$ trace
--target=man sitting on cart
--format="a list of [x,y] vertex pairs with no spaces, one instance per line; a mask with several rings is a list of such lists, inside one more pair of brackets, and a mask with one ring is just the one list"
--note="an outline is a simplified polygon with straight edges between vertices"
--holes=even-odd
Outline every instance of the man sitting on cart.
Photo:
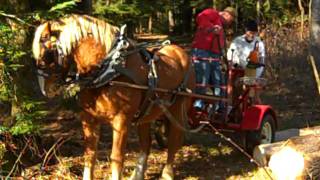
[[[228,50],[227,55],[228,60],[232,62],[235,67],[239,67],[245,69],[245,78],[257,79],[261,78],[264,70],[265,58],[265,48],[264,44],[258,35],[258,26],[256,22],[250,19],[246,25],[245,30],[245,34],[237,37],[233,41],[230,46]],[[257,103],[262,103],[256,91],[255,94]]]
[[[204,10],[198,14],[196,18],[197,28],[192,45],[192,57],[195,67],[197,87],[196,89],[196,93],[203,94],[207,94],[208,85],[212,85],[213,94],[216,96],[222,96],[221,88],[222,82],[220,63],[220,60],[223,52],[222,51],[225,45],[225,41],[224,28],[232,23],[235,16],[235,11],[233,7],[228,7],[223,10],[225,11],[218,12],[217,10],[210,8]],[[201,100],[195,100],[194,107],[199,110],[204,108],[205,103]],[[219,106],[218,103],[215,108],[223,108],[221,102]]]

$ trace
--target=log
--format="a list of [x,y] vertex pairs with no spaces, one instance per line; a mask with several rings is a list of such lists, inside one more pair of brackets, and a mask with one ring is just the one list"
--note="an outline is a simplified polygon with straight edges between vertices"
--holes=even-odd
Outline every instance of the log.
[[[277,179],[297,179],[301,178],[312,177],[312,179],[320,179],[320,126],[317,127],[301,129],[291,129],[284,131],[278,132],[276,135],[276,139],[281,141],[276,143],[260,145],[255,148],[253,154],[254,159],[258,161],[262,166],[267,166],[270,168]],[[288,141],[284,139],[289,138]]]

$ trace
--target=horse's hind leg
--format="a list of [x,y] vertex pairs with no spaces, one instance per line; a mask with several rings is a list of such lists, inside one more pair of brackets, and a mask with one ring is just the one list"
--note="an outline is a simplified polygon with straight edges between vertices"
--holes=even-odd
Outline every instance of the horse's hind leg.
[[144,173],[147,168],[147,162],[148,156],[150,152],[151,141],[150,130],[150,123],[145,123],[147,124],[142,124],[138,126],[138,132],[140,145],[141,151],[138,158],[136,167],[133,173],[130,178],[130,180],[143,180],[144,178]]
[[[170,180],[174,179],[174,175],[173,164],[176,152],[181,148],[183,141],[184,133],[181,129],[174,125],[175,124],[170,123],[169,129],[168,146],[168,155],[166,164],[162,172],[162,176],[161,179]],[[170,111],[173,115],[178,123],[182,125],[184,124],[184,114],[183,110],[182,105],[181,103],[177,103]],[[180,99],[180,100],[184,101],[181,99]]]
[[96,160],[96,156],[97,144],[99,140],[100,132],[100,123],[98,122],[91,116],[87,113],[83,112],[82,111],[81,116],[82,123],[84,135],[84,144],[85,148],[84,153],[84,166],[83,179],[86,180],[92,180],[94,177],[94,169]]

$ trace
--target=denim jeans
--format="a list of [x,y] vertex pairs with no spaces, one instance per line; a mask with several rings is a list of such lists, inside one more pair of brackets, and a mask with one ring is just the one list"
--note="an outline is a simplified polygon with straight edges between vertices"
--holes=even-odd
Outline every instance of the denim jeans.
[[[224,84],[224,79],[221,72],[220,61],[201,60],[200,58],[212,58],[219,59],[220,55],[215,54],[209,51],[197,49],[193,49],[192,52],[192,56],[195,57],[199,57],[200,61],[193,57],[196,76],[196,82],[199,86],[200,85],[204,87],[196,87],[196,93],[202,94],[206,94],[207,88],[204,86],[211,85],[212,85],[212,91],[215,96],[224,96],[224,91],[219,87]],[[197,100],[194,105],[195,107],[202,108],[204,107],[204,104],[202,100]],[[222,103],[217,103],[215,109],[222,108]]]

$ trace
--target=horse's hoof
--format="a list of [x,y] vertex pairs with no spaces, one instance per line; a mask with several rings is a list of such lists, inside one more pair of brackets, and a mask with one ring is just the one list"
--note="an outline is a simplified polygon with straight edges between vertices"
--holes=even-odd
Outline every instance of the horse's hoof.
[[130,180],[144,180],[144,172],[143,172],[139,170],[135,169],[129,179]]
[[163,170],[162,173],[161,180],[173,180],[174,178],[174,174],[173,169],[171,165],[166,165]]

